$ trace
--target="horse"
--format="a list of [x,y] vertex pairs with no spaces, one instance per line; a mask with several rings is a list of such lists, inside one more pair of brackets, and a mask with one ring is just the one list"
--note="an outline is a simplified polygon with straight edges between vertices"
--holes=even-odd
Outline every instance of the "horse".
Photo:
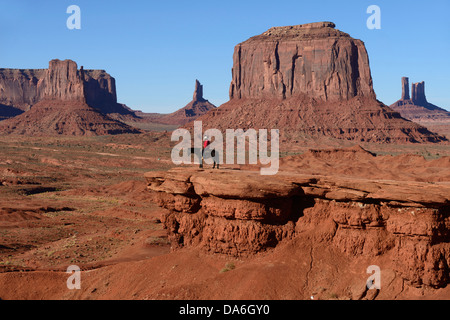
[[[207,149],[199,148],[190,148],[190,155],[193,154],[194,154],[198,157],[200,165],[199,164],[199,168],[203,168],[203,162],[205,154],[205,150]],[[214,161],[213,168],[214,170],[217,166],[217,169],[219,169],[219,160],[218,162],[219,153],[214,149],[213,148],[209,154],[208,158],[212,158]]]

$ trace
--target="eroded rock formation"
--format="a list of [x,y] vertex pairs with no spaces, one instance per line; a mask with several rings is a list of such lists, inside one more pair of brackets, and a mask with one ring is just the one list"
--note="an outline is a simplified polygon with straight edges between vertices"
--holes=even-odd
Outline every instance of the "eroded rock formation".
[[363,42],[336,29],[332,22],[321,22],[302,25],[272,28],[261,34],[239,44],[235,48],[233,57],[232,78],[230,86],[230,101],[201,117],[204,125],[210,128],[227,129],[251,128],[258,129],[280,129],[281,141],[300,143],[306,139],[316,139],[324,136],[357,141],[392,143],[425,142],[438,142],[446,139],[421,126],[403,119],[400,115],[377,100],[373,88],[368,55]]
[[194,92],[193,96],[193,100],[184,107],[170,114],[164,115],[159,117],[155,119],[156,122],[165,124],[178,125],[183,125],[189,122],[193,121],[199,117],[205,114],[209,111],[217,107],[211,103],[203,97],[203,85],[196,79]]
[[198,80],[196,80],[195,85],[195,87],[193,97],[193,101],[204,101],[205,99],[203,97],[203,87]]
[[330,22],[323,22],[286,27],[275,27],[236,46],[233,57],[232,80],[230,87],[230,99],[237,98],[263,98],[268,97],[287,98],[304,94],[324,101],[342,99],[348,99],[358,96],[375,97],[372,85],[368,56],[363,42],[352,38],[347,34],[336,29],[334,24]]
[[428,102],[425,93],[425,82],[412,83],[411,88],[411,97],[404,92],[409,92],[409,79],[406,77],[402,77],[402,98],[390,106],[390,107],[401,114],[401,116],[422,125],[432,131],[450,137],[450,112],[433,104]]
[[182,246],[196,246],[208,251],[236,256],[252,255],[274,247],[284,241],[288,241],[307,231],[315,230],[315,241],[332,245],[352,257],[374,257],[383,255],[392,260],[394,270],[405,280],[414,285],[444,286],[450,282],[450,239],[450,186],[445,183],[432,184],[419,182],[383,180],[317,175],[305,175],[286,171],[269,178],[259,175],[257,171],[234,170],[223,170],[219,171],[182,168],[177,168],[166,172],[150,172],[145,175],[149,190],[155,202],[168,210],[162,219],[174,248]]
[[55,60],[50,61],[48,69],[36,70],[0,69],[0,121],[0,132],[8,134],[47,135],[98,135],[128,133],[137,133],[141,131],[108,116],[107,114],[135,115],[131,110],[117,103],[116,98],[115,80],[103,70],[86,70],[82,67],[78,70],[77,64],[70,60]]
[[410,99],[409,86],[409,78],[405,77],[402,77],[402,100],[406,100]]
[[52,99],[64,101],[82,101],[104,113],[108,113],[131,114],[130,110],[117,103],[115,79],[108,74],[105,70],[85,70],[82,66],[79,70],[76,62],[69,60],[62,61],[57,59],[49,61],[49,69],[0,69],[0,104],[23,111],[29,110],[31,106],[44,99],[48,100]]

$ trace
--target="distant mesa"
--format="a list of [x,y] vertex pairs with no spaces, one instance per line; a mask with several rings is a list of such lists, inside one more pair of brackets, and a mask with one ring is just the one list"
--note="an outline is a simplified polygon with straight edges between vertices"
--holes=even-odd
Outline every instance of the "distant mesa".
[[450,139],[450,113],[446,110],[428,102],[425,93],[425,82],[412,83],[411,88],[411,96],[409,89],[409,77],[403,77],[401,81],[402,85],[402,92],[401,99],[392,104],[390,107],[401,114],[401,116],[422,125],[432,131],[446,136]]
[[230,101],[198,118],[203,121],[203,127],[216,128],[223,130],[229,128],[280,129],[281,142],[301,143],[302,141],[326,137],[362,142],[397,143],[426,142],[439,142],[447,139],[415,123],[406,120],[394,111],[376,99],[369,63],[369,59],[364,43],[335,28],[335,24],[331,22],[318,22],[294,26],[274,27],[235,46],[233,57],[232,78],[229,91]]
[[0,118],[7,119],[0,122],[0,133],[17,134],[42,135],[62,134],[69,135],[91,135],[129,133],[136,133],[140,131],[112,118],[107,115],[118,114],[134,116],[130,110],[117,103],[115,81],[112,77],[103,70],[86,70],[82,67],[78,70],[77,65],[73,60],[66,60],[62,61],[56,59],[49,62],[49,69],[0,69]]
[[117,99],[115,79],[104,70],[89,70],[82,67],[78,70],[76,62],[69,60],[61,60],[55,59],[50,61],[48,69],[0,69],[0,104],[24,111],[29,110],[32,105],[44,99],[76,100],[82,101],[106,114],[114,113],[125,114],[131,114],[130,109],[126,108],[121,104],[117,104]]

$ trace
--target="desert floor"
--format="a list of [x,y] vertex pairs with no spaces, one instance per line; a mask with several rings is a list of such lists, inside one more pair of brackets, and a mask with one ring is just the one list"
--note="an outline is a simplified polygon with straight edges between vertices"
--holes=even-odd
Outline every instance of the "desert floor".
[[[156,132],[137,135],[104,136],[98,137],[40,137],[0,136],[0,299],[308,299],[312,296],[322,299],[350,299],[366,277],[361,264],[333,252],[333,248],[316,246],[313,253],[311,239],[307,237],[283,244],[272,250],[244,258],[235,258],[188,248],[172,251],[159,217],[163,209],[150,202],[143,173],[153,170],[166,170],[174,166],[170,159],[171,143],[169,133]],[[364,144],[364,148],[379,155],[419,155],[431,160],[450,155],[449,145],[374,145]],[[449,287],[439,289],[407,287],[399,282],[388,292],[377,296],[382,299],[450,299]],[[81,267],[82,290],[69,290],[65,284],[69,276],[65,271],[70,264]],[[364,167],[334,160],[340,174],[364,175]],[[283,156],[300,154],[311,148],[321,148],[318,142],[287,149],[282,147]],[[425,179],[434,172],[426,169],[408,172],[419,180],[422,173]],[[321,163],[314,169],[314,161],[309,161],[305,171],[325,170]],[[335,141],[333,147],[350,147],[355,143]],[[314,283],[308,281],[314,263]],[[329,256],[341,257],[342,261],[329,261]],[[343,166],[354,168],[344,171]]]

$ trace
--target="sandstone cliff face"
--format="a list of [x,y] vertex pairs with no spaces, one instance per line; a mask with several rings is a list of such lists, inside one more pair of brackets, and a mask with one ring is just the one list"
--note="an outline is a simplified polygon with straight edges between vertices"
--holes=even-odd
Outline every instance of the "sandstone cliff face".
[[15,108],[24,111],[29,110],[32,105],[44,99],[54,99],[64,101],[83,101],[105,113],[117,113],[128,114],[132,112],[117,103],[115,79],[103,70],[84,70],[82,66],[78,71],[78,66],[74,61],[68,60],[63,61],[55,59],[49,62],[49,69],[0,69],[0,104]]
[[391,262],[389,266],[404,280],[415,286],[426,285],[440,288],[450,283],[450,249],[449,236],[450,224],[449,187],[446,183],[432,185],[419,182],[401,182],[315,175],[304,175],[293,172],[282,172],[269,179],[252,171],[226,170],[219,171],[178,168],[165,172],[150,172],[145,175],[148,183],[148,188],[155,202],[169,210],[162,219],[173,248],[188,246],[199,247],[207,251],[235,256],[248,256],[272,248],[309,233],[317,246],[325,244],[336,248],[353,259],[382,257]]
[[347,34],[335,29],[335,25],[330,22],[284,27],[275,27],[258,36],[253,37],[235,47],[233,58],[232,79],[230,87],[230,99],[237,98],[264,98],[268,97],[287,98],[304,94],[325,101],[331,100],[348,99],[358,96],[375,97],[372,85],[368,56],[363,42],[352,38]]
[[42,98],[41,88],[42,82],[46,75],[47,71],[46,69],[34,69],[30,70],[10,69],[0,69],[0,103],[4,105],[16,108],[23,111],[28,110],[30,106],[36,103]]
[[85,101],[84,86],[83,71],[78,71],[77,65],[74,61],[68,60],[63,61],[57,60],[53,60],[49,62],[49,66],[41,85],[39,86],[41,97],[39,98],[54,99],[68,101]]
[[8,134],[45,135],[98,135],[128,133],[139,133],[140,131],[110,117],[105,114],[135,115],[132,111],[124,106],[117,103],[116,98],[115,80],[103,70],[85,70],[82,66],[79,70],[75,61],[67,60],[61,61],[57,59],[50,61],[48,70],[32,70],[0,69],[0,121],[0,132]]

